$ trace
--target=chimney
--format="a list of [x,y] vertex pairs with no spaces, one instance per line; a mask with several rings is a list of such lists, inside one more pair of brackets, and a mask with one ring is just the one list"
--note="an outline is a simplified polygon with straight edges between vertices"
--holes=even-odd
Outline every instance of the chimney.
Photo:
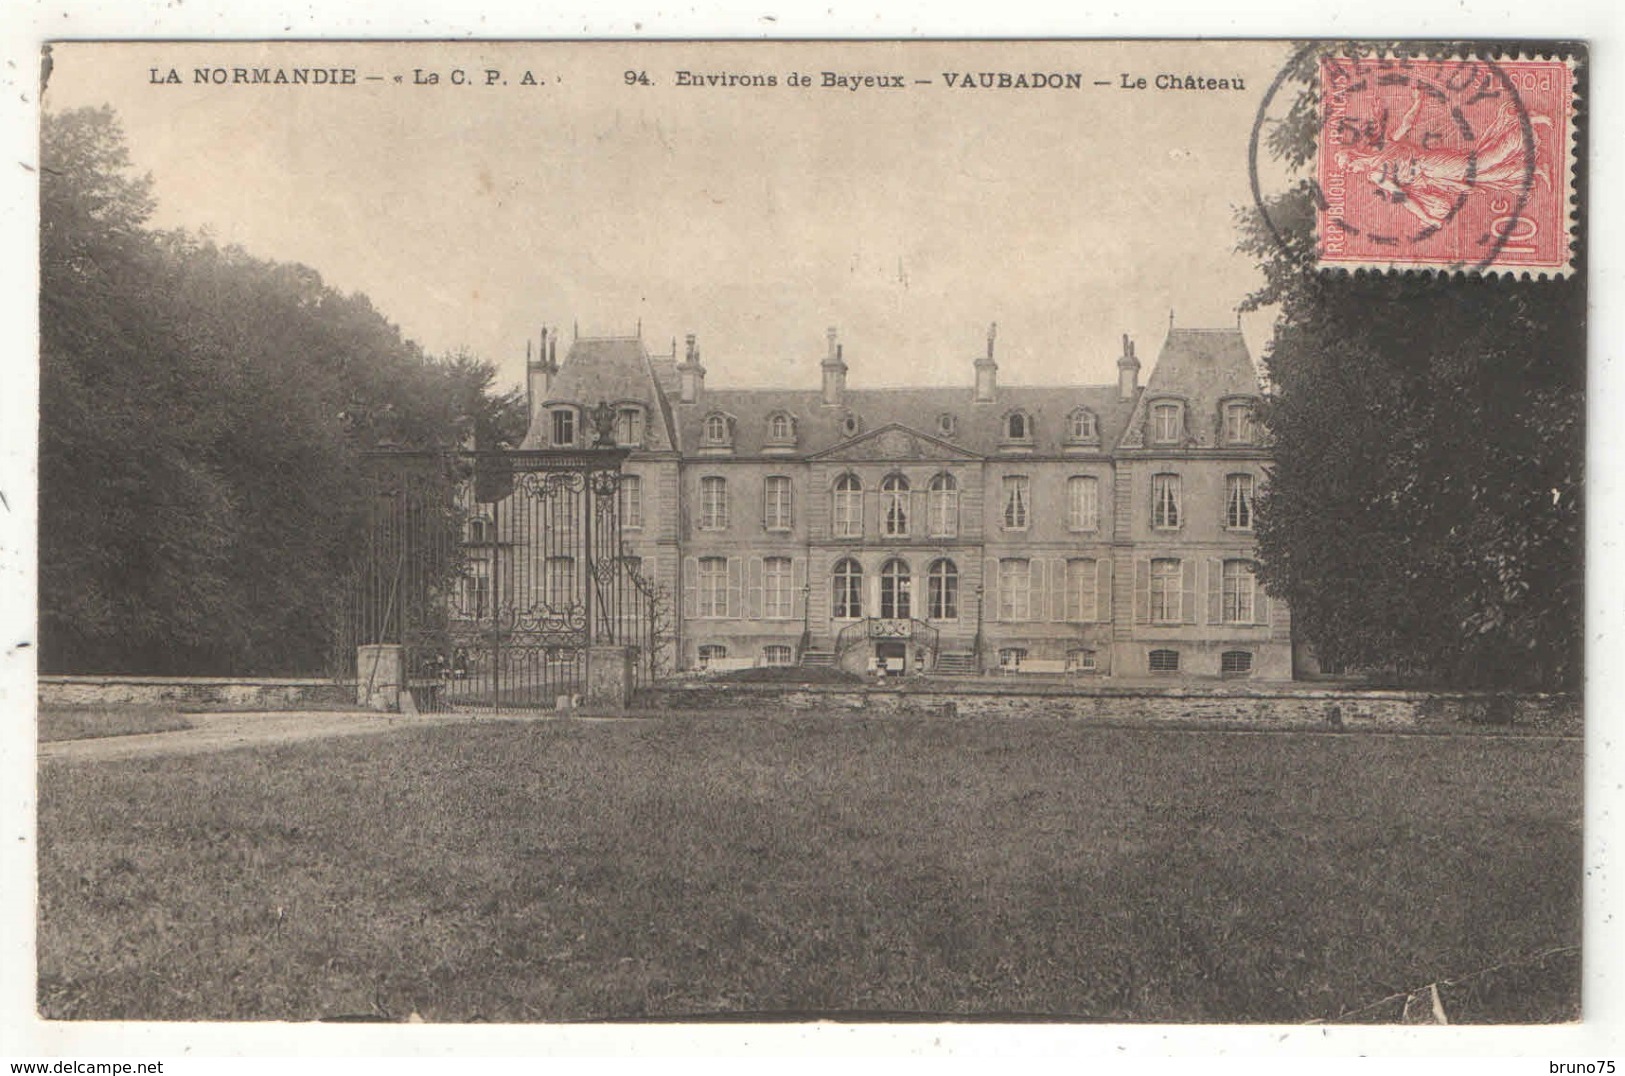
[[1135,345],[1126,332],[1123,336],[1123,353],[1117,361],[1119,373],[1118,383],[1120,400],[1128,401],[1133,399],[1138,389],[1138,378],[1141,367],[1135,353]]
[[696,334],[690,333],[685,336],[686,352],[684,362],[677,367],[679,378],[679,402],[687,404],[695,403],[704,386],[705,369],[700,362],[700,354],[696,344]]
[[989,326],[985,355],[975,360],[975,401],[980,403],[993,402],[996,394],[996,382],[997,364],[994,358],[995,341],[997,327],[995,323]]
[[553,377],[557,373],[556,350],[551,353],[548,330],[544,327],[541,331],[541,344],[538,352],[532,357],[531,342],[527,340],[526,373],[526,386],[529,411],[534,418],[536,408],[549,398]]
[[842,405],[844,395],[847,367],[844,361],[842,345],[838,344],[838,333],[836,327],[830,327],[827,331],[827,349],[826,356],[822,361],[822,402],[824,406],[834,407]]

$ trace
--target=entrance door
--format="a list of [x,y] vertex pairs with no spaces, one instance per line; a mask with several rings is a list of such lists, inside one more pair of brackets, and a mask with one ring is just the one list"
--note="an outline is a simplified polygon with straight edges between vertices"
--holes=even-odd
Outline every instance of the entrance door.
[[889,642],[876,642],[875,647],[876,658],[880,669],[888,675],[901,675],[906,671],[907,649],[905,642],[891,641]]

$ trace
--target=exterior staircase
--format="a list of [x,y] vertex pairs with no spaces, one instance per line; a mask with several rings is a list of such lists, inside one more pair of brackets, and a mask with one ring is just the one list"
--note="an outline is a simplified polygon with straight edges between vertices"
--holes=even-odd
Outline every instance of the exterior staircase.
[[974,653],[967,651],[944,651],[938,655],[933,673],[942,676],[970,676],[976,674],[976,661]]
[[800,666],[808,668],[831,668],[836,664],[834,651],[825,649],[806,649],[802,652]]

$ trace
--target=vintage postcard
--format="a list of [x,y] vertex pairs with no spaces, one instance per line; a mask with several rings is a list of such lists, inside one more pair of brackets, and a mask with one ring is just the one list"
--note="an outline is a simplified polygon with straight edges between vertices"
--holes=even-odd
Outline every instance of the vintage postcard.
[[1188,40],[50,42],[41,63],[37,950],[32,1041],[66,1052],[86,1021],[173,1022],[204,1049],[240,1050],[266,1022],[391,1024],[408,1052],[438,1025],[499,1024],[519,1035],[575,1024],[1052,1025],[1576,1026],[1582,1006],[1584,566],[1589,55],[1584,42]]

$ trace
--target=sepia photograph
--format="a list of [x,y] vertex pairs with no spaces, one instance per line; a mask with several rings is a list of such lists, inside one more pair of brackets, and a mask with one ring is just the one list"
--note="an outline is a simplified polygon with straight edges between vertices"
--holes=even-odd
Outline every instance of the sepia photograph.
[[39,55],[37,524],[33,1016],[40,1022],[423,1024],[1579,1025],[1592,1014],[1581,984],[1585,893],[1588,47],[1583,40],[692,40],[495,41],[51,40]]

